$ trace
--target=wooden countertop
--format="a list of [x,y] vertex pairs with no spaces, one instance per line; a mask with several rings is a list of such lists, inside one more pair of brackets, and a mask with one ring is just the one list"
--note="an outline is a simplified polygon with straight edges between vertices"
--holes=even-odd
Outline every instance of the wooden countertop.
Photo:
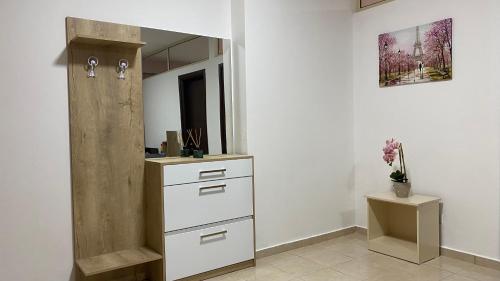
[[207,162],[218,161],[231,160],[246,159],[250,159],[254,157],[249,155],[231,154],[223,154],[221,155],[204,155],[204,158],[183,157],[171,157],[155,158],[151,158],[145,159],[146,162],[150,162],[159,164],[164,165],[172,165],[183,164],[196,163]]
[[440,201],[440,197],[431,196],[416,194],[411,195],[407,198],[400,198],[395,195],[394,192],[386,192],[382,193],[371,194],[366,196],[369,199],[382,201],[412,206],[416,206],[436,201]]

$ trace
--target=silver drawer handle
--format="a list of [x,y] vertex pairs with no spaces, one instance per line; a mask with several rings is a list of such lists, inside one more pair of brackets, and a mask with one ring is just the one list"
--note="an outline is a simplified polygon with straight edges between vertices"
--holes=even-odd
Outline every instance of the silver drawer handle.
[[201,192],[206,190],[217,189],[222,188],[223,190],[226,186],[226,184],[219,184],[221,185],[216,185],[210,186],[200,187],[199,190]]
[[203,174],[216,173],[225,173],[226,171],[226,169],[224,168],[220,169],[208,170],[201,171],[199,172],[200,176],[205,175]]
[[226,230],[222,230],[224,231],[221,231],[209,234],[201,235],[200,236],[201,239],[203,239],[211,237],[220,235],[224,235],[227,234],[228,231]]

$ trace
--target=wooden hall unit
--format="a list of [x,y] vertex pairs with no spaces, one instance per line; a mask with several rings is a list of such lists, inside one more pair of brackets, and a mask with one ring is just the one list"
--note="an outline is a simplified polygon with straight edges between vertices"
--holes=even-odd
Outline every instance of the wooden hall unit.
[[369,249],[378,252],[419,264],[439,256],[440,241],[439,228],[439,204],[440,198],[431,196],[419,195],[415,194],[407,198],[399,198],[392,192],[367,195],[367,205],[368,231],[367,233]]
[[180,280],[203,280],[226,273],[255,265],[254,212],[253,168],[253,157],[244,155],[219,155],[217,156],[206,156],[202,159],[171,157],[146,160],[145,180],[146,184],[146,206],[147,214],[146,228],[147,238],[153,250],[161,253],[164,261],[159,269],[167,281]]
[[[152,281],[162,281],[162,276],[157,274],[155,268],[163,263],[161,254],[148,245],[145,228],[146,222],[144,198],[144,137],[141,58],[140,28],[131,26],[73,18],[66,18],[68,65],[68,80],[70,123],[72,199],[74,236],[75,276],[77,281],[141,280],[147,278]],[[127,59],[130,63],[125,75],[125,80],[118,79],[117,67],[119,59]],[[98,58],[98,65],[95,70],[95,77],[88,77],[87,64],[90,56]]]
[[[75,279],[79,281],[130,281],[199,280],[255,265],[253,170],[253,157],[244,155],[206,156],[202,159],[174,158],[144,159],[144,121],[142,91],[141,36],[139,27],[73,18],[66,18],[70,124],[72,197],[74,237]],[[124,59],[129,62],[125,72],[119,71],[118,63]]]

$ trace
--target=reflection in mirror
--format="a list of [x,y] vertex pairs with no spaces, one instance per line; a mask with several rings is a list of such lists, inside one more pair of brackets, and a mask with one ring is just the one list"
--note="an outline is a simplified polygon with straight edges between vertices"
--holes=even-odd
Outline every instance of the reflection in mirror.
[[[232,151],[232,118],[231,71],[229,41],[220,39],[189,34],[145,28],[141,28],[141,38],[146,44],[142,49],[142,63],[146,157],[179,156],[182,152],[186,153],[195,150],[203,150],[203,154],[225,154]],[[193,137],[189,138],[189,131]]]

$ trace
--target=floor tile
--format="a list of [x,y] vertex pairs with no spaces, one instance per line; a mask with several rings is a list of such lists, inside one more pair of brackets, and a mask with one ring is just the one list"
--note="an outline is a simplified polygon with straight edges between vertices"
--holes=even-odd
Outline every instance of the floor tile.
[[482,281],[500,281],[500,271],[480,266],[456,259],[451,258],[447,257],[441,256],[425,264],[427,265],[440,268],[451,272],[455,273],[460,276]]
[[410,280],[411,276],[409,273],[396,270],[394,271],[387,271],[381,274],[377,275],[370,276],[367,278],[362,280],[365,281],[403,281]]
[[284,281],[301,280],[296,278],[294,274],[287,273],[287,272],[280,271],[276,271],[269,274],[258,274],[241,280],[246,281]]
[[302,257],[294,255],[289,254],[288,256],[284,256],[278,259],[272,260],[270,262],[271,265],[285,272],[290,274],[294,277],[299,277],[307,273],[317,271],[325,267],[325,266]]
[[418,265],[416,269],[412,269],[407,271],[408,272],[413,276],[409,279],[412,281],[439,281],[443,279],[451,276],[454,275],[452,272],[433,267],[429,265]]
[[467,268],[474,266],[471,263],[443,256],[441,256],[437,258],[427,262],[424,264],[440,268],[451,272],[456,273],[463,271],[466,267]]
[[288,280],[294,277],[290,275],[269,264],[257,264],[256,267],[249,268],[231,273],[232,277],[238,280],[272,280]]
[[346,244],[341,244],[333,245],[329,247],[327,247],[327,249],[332,250],[344,255],[354,258],[365,256],[372,253],[372,252],[367,249],[366,247],[358,246],[357,244],[353,243],[344,243]]
[[500,271],[476,265],[463,261],[446,257],[440,257],[420,265],[415,264],[389,256],[381,254],[368,250],[365,236],[355,233],[345,236],[271,256],[257,259],[257,266],[210,279],[210,281],[500,281]]
[[299,248],[291,250],[286,252],[287,253],[295,255],[302,256],[309,254],[307,253],[312,253],[326,248],[323,244],[319,243],[320,244],[316,244]]
[[315,272],[309,273],[299,278],[303,281],[359,281],[361,280],[342,273],[330,268],[326,268]]
[[260,258],[258,258],[256,262],[257,264],[257,266],[266,265],[270,265],[280,260],[285,259],[293,255],[288,252],[285,252],[281,253],[273,255]]
[[205,280],[208,281],[245,281],[243,280],[234,278],[230,272],[229,274],[227,274],[212,278]]
[[461,276],[482,281],[500,281],[500,271],[476,265],[472,265],[472,266],[463,268],[461,272],[456,273]]
[[375,278],[381,276],[388,271],[381,268],[370,262],[356,260],[352,260],[345,263],[343,263],[332,266],[333,269],[356,278],[363,280],[370,278]]
[[346,262],[352,260],[352,258],[332,250],[328,248],[317,248],[313,249],[310,249],[307,251],[295,253],[295,255],[305,258],[322,265],[329,266],[337,264]]
[[443,281],[478,281],[474,279],[472,279],[458,275],[455,274],[451,276],[444,279],[441,280]]

